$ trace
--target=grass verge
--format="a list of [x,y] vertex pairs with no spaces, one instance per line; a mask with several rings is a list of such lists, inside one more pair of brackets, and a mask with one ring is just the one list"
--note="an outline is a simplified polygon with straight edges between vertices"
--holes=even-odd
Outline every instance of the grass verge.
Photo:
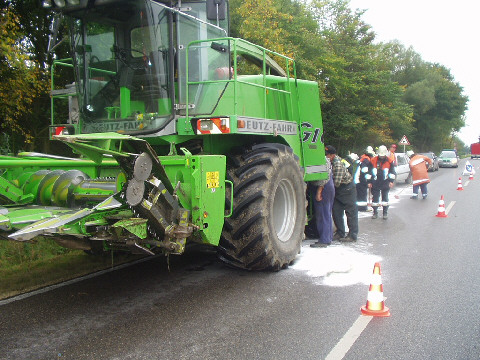
[[97,256],[89,255],[80,250],[70,250],[59,246],[52,240],[43,240],[36,243],[21,243],[5,240],[0,240],[0,299],[6,298],[71,279],[137,259],[140,257],[121,253],[115,253],[111,256]]

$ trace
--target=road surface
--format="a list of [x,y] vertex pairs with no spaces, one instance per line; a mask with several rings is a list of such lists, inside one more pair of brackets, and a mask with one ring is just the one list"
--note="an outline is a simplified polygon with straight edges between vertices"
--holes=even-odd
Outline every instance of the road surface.
[[[171,258],[169,273],[165,257],[160,257],[126,268],[14,301],[0,302],[0,359],[296,359],[480,359],[480,232],[479,228],[480,188],[480,161],[472,160],[479,177],[469,181],[467,176],[462,176],[464,191],[456,190],[465,160],[458,169],[443,169],[431,174],[428,200],[410,200],[411,185],[397,185],[392,192],[389,219],[371,219],[369,213],[360,215],[360,233],[357,243],[348,244],[336,243],[325,249],[313,249],[308,245],[315,240],[306,240],[294,265],[278,273],[238,271],[223,265],[211,250],[193,249],[185,256]],[[386,318],[360,316],[360,306],[365,305],[374,262],[380,262],[385,303],[390,308],[391,316]],[[443,194],[448,218],[436,217],[439,201]]]

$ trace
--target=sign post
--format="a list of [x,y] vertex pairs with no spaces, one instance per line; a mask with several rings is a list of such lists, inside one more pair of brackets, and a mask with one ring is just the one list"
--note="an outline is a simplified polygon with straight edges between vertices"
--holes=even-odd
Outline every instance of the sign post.
[[406,145],[410,145],[410,144],[406,136],[405,134],[399,142],[399,145],[403,145],[403,151],[405,154],[405,147]]

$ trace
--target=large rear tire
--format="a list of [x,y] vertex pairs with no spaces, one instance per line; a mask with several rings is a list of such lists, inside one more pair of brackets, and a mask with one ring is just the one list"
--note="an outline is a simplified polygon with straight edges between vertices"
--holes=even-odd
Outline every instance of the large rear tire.
[[[245,150],[240,155],[229,157],[228,177],[234,184],[234,203],[232,216],[226,219],[218,251],[220,258],[227,263],[238,268],[253,270],[279,270],[288,266],[299,252],[303,238],[306,219],[306,209],[305,186],[303,175],[298,163],[298,159],[293,153],[292,149],[284,145],[278,144],[261,144]],[[227,190],[227,200],[231,197]]]

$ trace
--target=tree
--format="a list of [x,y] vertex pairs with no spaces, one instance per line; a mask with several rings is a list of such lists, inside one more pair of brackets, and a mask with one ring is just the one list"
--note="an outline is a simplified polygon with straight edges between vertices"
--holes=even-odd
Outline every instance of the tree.
[[[2,80],[8,81],[13,86],[9,76],[19,81],[15,85],[17,90],[23,86],[24,91],[28,91],[28,94],[22,94],[25,98],[30,97],[30,104],[26,107],[19,103],[17,116],[9,119],[14,122],[9,129],[11,136],[9,136],[13,151],[24,149],[29,150],[61,152],[68,156],[70,152],[62,143],[49,141],[48,127],[50,123],[50,97],[48,93],[50,86],[50,67],[53,61],[53,55],[47,52],[49,33],[49,26],[53,15],[48,10],[41,7],[39,0],[0,0],[0,13],[14,17],[14,28],[10,26],[12,31],[0,33],[0,41],[5,44],[10,44],[9,52],[15,52],[17,58],[21,57],[27,61],[21,73],[18,66],[14,69],[8,69],[9,64],[4,62],[0,65],[2,73]],[[57,58],[65,58],[68,51],[68,44],[65,42],[55,50]],[[31,91],[32,83],[42,84],[41,88],[35,87],[38,91]],[[60,27],[59,38],[63,38],[66,28]],[[8,89],[7,85],[3,90],[3,95]],[[15,103],[14,99],[10,97],[11,104]],[[21,83],[29,81],[30,86]],[[6,122],[1,114],[2,124]],[[2,52],[0,56],[4,60]],[[70,83],[73,80],[69,76]]]
[[393,141],[400,131],[412,129],[412,111],[403,101],[403,88],[392,79],[391,65],[387,59],[387,53],[382,51],[382,47],[374,44],[375,35],[370,26],[361,19],[363,11],[352,12],[346,0],[326,1],[317,0],[310,3],[321,30],[321,34],[326,40],[331,59],[336,60],[320,71],[325,83],[323,105],[325,138],[339,148],[361,151],[366,144],[377,145]]
[[[321,44],[323,40],[319,35],[316,21],[308,11],[305,5],[297,1],[285,0],[244,1],[232,0],[230,4],[231,12],[231,36],[242,38],[271,50],[285,55],[294,59],[296,63],[297,76],[304,79],[316,80],[318,69],[318,55],[322,48]],[[281,66],[285,65],[280,61]]]
[[456,82],[448,69],[441,65],[426,62],[410,48],[406,49],[398,43],[392,43],[387,46],[393,66],[393,78],[406,88],[404,101],[414,108],[415,131],[411,137],[412,144],[420,151],[440,151],[446,143],[451,143],[452,135],[458,132],[464,125],[464,115],[467,108],[468,97],[464,96],[462,87]]
[[35,112],[39,107],[39,99],[48,99],[48,83],[45,70],[38,62],[29,50],[29,44],[21,30],[18,16],[10,9],[6,7],[0,14],[0,76],[1,80],[0,85],[0,128],[12,138],[11,150],[17,151],[21,143],[22,149],[34,149],[35,139],[45,128],[44,124],[38,124],[38,115],[48,115],[40,111],[41,114]]

